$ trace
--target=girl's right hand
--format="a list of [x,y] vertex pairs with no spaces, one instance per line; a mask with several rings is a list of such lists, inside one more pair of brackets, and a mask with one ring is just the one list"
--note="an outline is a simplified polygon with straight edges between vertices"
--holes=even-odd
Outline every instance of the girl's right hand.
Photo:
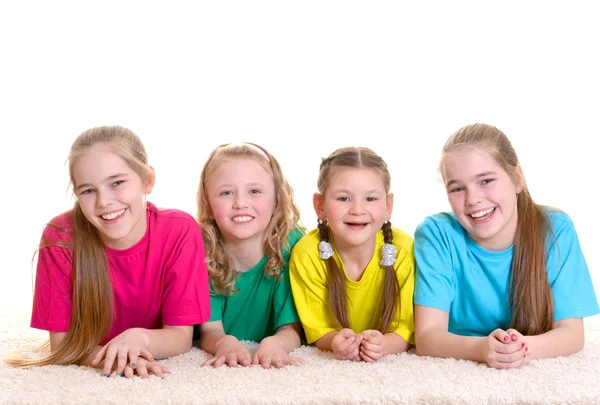
[[155,361],[150,361],[143,359],[145,358],[138,358],[138,363],[129,363],[125,368],[123,372],[125,378],[132,378],[135,374],[139,375],[143,379],[148,378],[149,374],[153,374],[158,377],[163,378],[165,373],[169,373],[167,367]]
[[230,335],[225,335],[218,343],[218,348],[213,358],[210,359],[203,363],[202,367],[211,365],[216,368],[226,363],[229,367],[236,367],[239,365],[246,367],[251,365],[252,361],[250,353],[244,345],[240,343],[238,339]]
[[353,330],[348,328],[346,328],[339,331],[335,337],[331,340],[331,348],[337,359],[342,360],[360,361],[360,345],[363,339],[362,334],[355,334]]
[[143,358],[149,361],[155,360],[147,348],[150,341],[149,337],[144,328],[131,328],[123,332],[115,337],[105,345],[102,348],[96,355],[92,362],[92,366],[97,366],[104,360],[103,371],[104,376],[109,376],[115,367],[115,375],[121,375],[128,364],[134,364],[139,363],[140,359]]
[[485,363],[490,367],[498,369],[518,368],[527,363],[527,348],[523,341],[513,341],[509,333],[501,329],[495,329],[488,337],[482,341],[483,358]]

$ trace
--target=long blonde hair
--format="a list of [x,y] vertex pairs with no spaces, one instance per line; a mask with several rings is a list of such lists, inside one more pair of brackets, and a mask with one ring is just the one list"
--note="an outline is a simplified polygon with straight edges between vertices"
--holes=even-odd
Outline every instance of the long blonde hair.
[[[114,312],[113,305],[113,293],[104,246],[96,229],[85,217],[77,200],[70,214],[73,225],[72,229],[66,229],[51,223],[47,224],[71,235],[70,244],[59,241],[42,239],[38,248],[38,252],[51,246],[58,246],[69,250],[72,258],[73,274],[72,312],[68,331],[58,347],[50,355],[38,359],[24,358],[7,359],[7,363],[22,367],[40,366],[55,364],[79,364],[87,358],[112,328]],[[95,145],[104,144],[110,147],[112,152],[121,158],[146,182],[151,180],[152,173],[148,165],[147,153],[140,139],[131,130],[118,126],[103,126],[90,129],[80,134],[72,145],[68,161],[71,187],[75,188],[74,166],[78,158]],[[48,347],[49,342],[43,346]]]
[[509,305],[512,312],[512,319],[509,326],[526,335],[538,335],[551,330],[554,316],[553,299],[547,275],[546,240],[551,229],[550,225],[542,207],[534,202],[519,171],[519,162],[516,152],[505,134],[497,128],[486,124],[476,123],[461,128],[449,137],[443,148],[439,171],[444,174],[443,168],[446,156],[456,150],[465,146],[487,151],[505,171],[515,184],[523,183],[523,189],[517,194],[517,206],[518,218],[511,273]]
[[274,180],[276,203],[275,209],[266,231],[266,238],[264,242],[264,252],[268,259],[264,275],[279,278],[282,268],[286,264],[284,258],[284,252],[290,248],[287,244],[287,237],[293,228],[303,229],[300,220],[299,210],[294,201],[293,190],[286,179],[277,160],[264,148],[255,144],[247,143],[221,145],[211,152],[202,170],[197,195],[197,220],[202,231],[211,288],[214,293],[231,296],[235,293],[236,270],[232,261],[226,252],[224,240],[212,213],[206,190],[206,184],[208,177],[219,165],[223,160],[241,158],[251,158],[258,162]]
[[[390,193],[391,179],[386,162],[371,149],[363,147],[345,147],[335,151],[321,162],[317,186],[320,194],[324,197],[329,184],[331,169],[336,167],[365,168],[376,170],[382,178],[386,194]],[[349,328],[348,308],[346,288],[344,278],[334,258],[330,257],[327,261],[329,285],[329,302],[332,315],[340,327]],[[386,274],[383,295],[382,307],[378,315],[378,330],[383,333],[388,332],[391,328],[396,310],[400,310],[398,297],[399,289],[397,276],[392,266],[385,266]],[[381,228],[384,236],[385,243],[393,244],[391,221],[386,221]],[[329,242],[329,227],[326,221],[319,221],[320,240]]]

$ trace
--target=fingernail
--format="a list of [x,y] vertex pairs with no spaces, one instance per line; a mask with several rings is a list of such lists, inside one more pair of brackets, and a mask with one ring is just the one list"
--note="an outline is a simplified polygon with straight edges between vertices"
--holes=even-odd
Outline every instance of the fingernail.
[[516,334],[512,334],[511,337],[512,339],[516,339],[517,337],[517,335]]
[[521,347],[524,347],[525,345],[524,341],[521,345]]
[[527,352],[528,351],[528,347],[525,347],[525,351]]
[[136,367],[136,363],[131,363],[131,367],[134,368]]
[[123,372],[120,372],[119,375],[119,377],[123,377]]
[[506,336],[504,337],[504,341],[506,341],[510,339],[508,338],[510,337]]
[[110,375],[106,373],[105,372],[104,377],[108,378],[109,376]]

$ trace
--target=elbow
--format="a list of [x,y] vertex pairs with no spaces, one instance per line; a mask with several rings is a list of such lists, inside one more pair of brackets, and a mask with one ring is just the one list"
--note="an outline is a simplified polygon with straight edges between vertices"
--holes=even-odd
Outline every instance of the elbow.
[[426,333],[415,333],[415,341],[416,353],[421,356],[435,356],[435,355],[430,344],[430,339],[427,339]]

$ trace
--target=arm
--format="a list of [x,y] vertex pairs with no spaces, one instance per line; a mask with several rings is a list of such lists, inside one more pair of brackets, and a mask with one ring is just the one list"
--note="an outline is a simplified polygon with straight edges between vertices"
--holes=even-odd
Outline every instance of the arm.
[[526,356],[529,347],[519,341],[512,341],[508,332],[498,329],[485,337],[461,336],[448,332],[448,322],[449,316],[448,312],[416,304],[415,309],[416,333],[416,344],[418,353],[424,356],[441,357],[468,360],[487,364],[494,368],[516,368],[528,363],[531,356]]
[[346,328],[339,331],[332,331],[327,333],[315,342],[315,344],[319,349],[334,352],[338,360],[343,360],[360,361],[360,348],[363,341],[363,334],[357,334],[351,329]]
[[569,355],[581,351],[584,345],[584,327],[582,318],[571,318],[558,321],[553,323],[552,330],[540,335],[534,336],[522,336],[518,341],[524,342],[528,348],[528,353],[531,357],[531,359],[550,358]]
[[215,367],[219,367],[226,363],[231,367],[235,367],[239,365],[246,366],[251,365],[251,357],[247,348],[234,336],[225,334],[222,321],[218,321],[208,322],[200,325],[200,344],[202,349],[214,355],[214,357],[206,361],[203,366],[213,365]]

